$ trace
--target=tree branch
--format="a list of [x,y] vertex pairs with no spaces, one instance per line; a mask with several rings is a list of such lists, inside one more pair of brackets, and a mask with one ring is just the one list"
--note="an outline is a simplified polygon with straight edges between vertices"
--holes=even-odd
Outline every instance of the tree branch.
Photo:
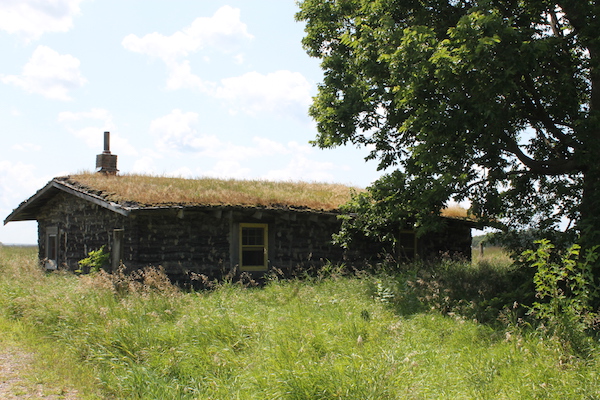
[[555,36],[563,38],[563,34],[560,28],[556,14],[555,10],[553,10],[549,12],[550,20],[550,25]]
[[507,135],[503,135],[505,144],[504,150],[516,156],[525,166],[529,168],[531,172],[542,175],[561,175],[580,171],[581,169],[578,164],[578,163],[571,159],[557,159],[540,161],[532,158],[525,154],[514,140]]
[[559,140],[563,142],[567,145],[570,145],[576,148],[577,142],[569,136],[564,134],[546,111],[542,104],[540,103],[535,86],[530,76],[524,74],[523,79],[523,84],[522,86],[526,93],[523,95],[524,105],[535,119],[541,123],[546,130]]

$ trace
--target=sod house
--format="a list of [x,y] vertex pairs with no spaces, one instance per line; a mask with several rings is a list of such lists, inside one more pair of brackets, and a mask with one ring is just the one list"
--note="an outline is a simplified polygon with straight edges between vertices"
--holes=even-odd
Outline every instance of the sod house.
[[[86,257],[90,251],[103,247],[111,254],[110,270],[123,263],[129,270],[149,266],[162,266],[170,277],[181,279],[196,273],[214,277],[243,272],[263,273],[275,267],[285,273],[321,266],[328,261],[358,266],[377,261],[382,255],[382,247],[373,243],[364,242],[349,250],[332,244],[332,234],[340,229],[339,206],[349,200],[353,188],[341,185],[311,183],[168,178],[151,176],[89,173],[55,178],[12,212],[3,222],[34,220],[38,222],[39,257],[47,269],[78,269],[78,261]],[[410,258],[443,252],[470,256],[471,222],[458,218],[448,218],[445,231],[418,238],[410,231],[398,232],[403,257]]]

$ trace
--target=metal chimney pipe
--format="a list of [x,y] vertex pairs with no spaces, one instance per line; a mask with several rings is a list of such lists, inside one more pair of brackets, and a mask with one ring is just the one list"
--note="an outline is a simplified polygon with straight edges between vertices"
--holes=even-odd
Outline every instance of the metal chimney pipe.
[[104,132],[104,149],[103,154],[111,154],[110,149],[110,132]]

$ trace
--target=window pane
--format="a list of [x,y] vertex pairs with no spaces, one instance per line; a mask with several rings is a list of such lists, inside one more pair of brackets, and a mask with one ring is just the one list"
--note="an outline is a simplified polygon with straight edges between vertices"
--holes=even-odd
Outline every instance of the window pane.
[[47,253],[47,258],[51,260],[56,260],[57,256],[56,254],[57,246],[57,237],[54,235],[53,235],[48,236],[47,246],[48,244]]
[[242,245],[246,246],[249,245],[264,245],[264,229],[260,227],[242,227]]
[[258,249],[242,249],[242,266],[261,266],[265,265],[264,252],[263,247]]
[[267,239],[267,224],[249,224],[240,224],[240,267],[242,271],[262,271],[267,269],[268,260]]

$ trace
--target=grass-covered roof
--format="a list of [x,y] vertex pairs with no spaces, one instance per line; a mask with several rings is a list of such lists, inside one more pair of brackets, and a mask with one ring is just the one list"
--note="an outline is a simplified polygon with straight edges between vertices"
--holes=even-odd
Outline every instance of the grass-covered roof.
[[69,181],[79,184],[89,191],[97,192],[107,200],[119,203],[135,203],[142,206],[187,205],[218,206],[218,205],[304,208],[328,211],[335,210],[350,199],[351,193],[363,190],[339,184],[307,182],[225,179],[211,178],[191,179],[130,174],[114,176],[94,173],[84,173],[70,176]]
[[[127,174],[115,176],[95,173],[81,173],[70,176],[67,180],[84,190],[93,192],[105,199],[117,203],[135,204],[144,207],[177,205],[192,206],[231,206],[289,208],[334,211],[351,199],[352,193],[364,191],[364,189],[340,184],[293,181],[243,180],[233,179],[205,178],[193,179],[133,174]],[[444,209],[441,214],[446,217],[461,219],[467,218],[467,212],[464,208],[453,206]]]

